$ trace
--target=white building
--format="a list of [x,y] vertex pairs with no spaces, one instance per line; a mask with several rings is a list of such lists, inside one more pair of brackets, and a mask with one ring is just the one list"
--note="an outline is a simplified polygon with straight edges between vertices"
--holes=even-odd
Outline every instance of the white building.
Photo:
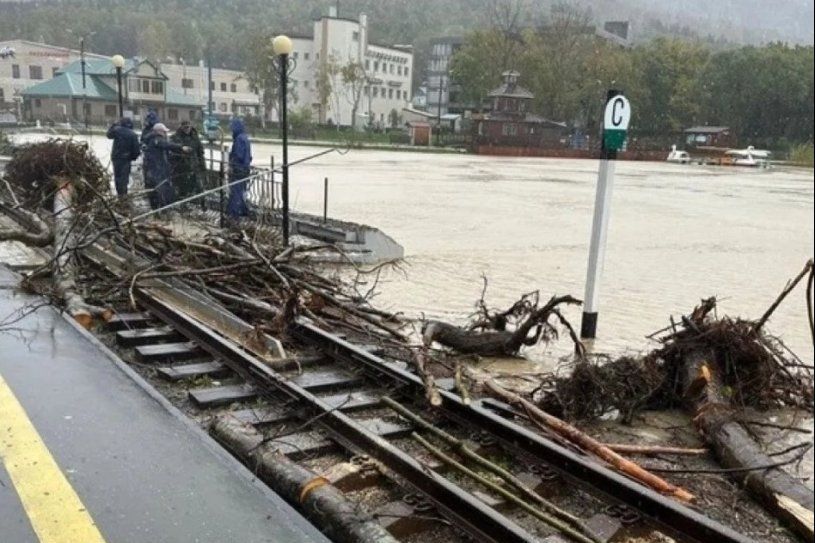
[[[294,48],[291,56],[296,65],[291,75],[294,95],[290,101],[291,110],[310,108],[317,122],[360,127],[370,123],[380,126],[389,126],[394,117],[399,117],[403,108],[410,105],[413,68],[413,57],[412,46],[387,46],[370,42],[367,16],[363,14],[356,20],[336,17],[336,9],[331,8],[330,14],[314,21],[312,37],[292,36]],[[355,93],[353,86],[346,83],[337,69],[356,62],[364,73],[359,92]],[[330,83],[331,91],[326,100],[320,100],[320,80]],[[353,110],[356,109],[356,122],[353,122]],[[355,94],[359,98],[354,109]]]
[[[52,78],[58,70],[75,61],[80,60],[80,51],[26,40],[17,39],[5,41],[0,41],[0,111],[7,111],[14,112],[19,120],[21,116],[23,99],[21,94],[24,89]],[[107,58],[90,53],[85,53],[86,60]]]
[[[212,112],[220,116],[230,116],[234,114],[244,116],[258,116],[260,112],[260,98],[253,90],[245,74],[242,71],[212,68]],[[162,63],[159,68],[168,78],[168,87],[179,94],[193,98],[206,107],[208,96],[207,82],[209,75],[207,69],[203,61],[196,65]]]

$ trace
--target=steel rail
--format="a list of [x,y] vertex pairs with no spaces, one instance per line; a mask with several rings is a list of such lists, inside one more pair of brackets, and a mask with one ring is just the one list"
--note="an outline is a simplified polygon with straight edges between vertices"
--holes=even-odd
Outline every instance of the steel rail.
[[[645,517],[668,532],[699,543],[755,543],[751,539],[722,524],[611,470],[595,461],[589,460],[487,409],[482,401],[472,401],[469,406],[464,404],[459,396],[444,390],[439,390],[443,400],[441,408],[456,420],[486,431],[513,447],[549,464],[568,479],[592,488],[596,492],[636,509]],[[314,325],[301,317],[291,328],[292,335],[305,342],[319,345],[325,353],[347,363],[362,364],[374,372],[388,377],[412,389],[418,394],[424,394],[424,386],[419,377]]]
[[152,296],[144,290],[137,288],[134,293],[137,300],[146,310],[173,327],[210,354],[220,359],[234,371],[246,379],[280,391],[297,400],[307,409],[308,414],[318,417],[315,423],[325,427],[384,465],[429,498],[441,512],[478,541],[497,543],[534,543],[538,539],[494,509],[434,471],[421,464],[411,456],[362,426],[346,415],[327,404],[303,388],[294,384],[240,347],[183,312]]

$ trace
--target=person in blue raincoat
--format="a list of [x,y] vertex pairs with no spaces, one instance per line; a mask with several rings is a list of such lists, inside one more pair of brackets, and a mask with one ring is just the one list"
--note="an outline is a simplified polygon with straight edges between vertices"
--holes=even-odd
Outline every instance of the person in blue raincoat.
[[235,118],[229,123],[232,131],[233,144],[229,154],[230,190],[227,211],[229,216],[234,219],[248,215],[248,209],[245,196],[249,180],[238,183],[234,182],[249,178],[252,159],[251,150],[251,144],[242,119]]
[[167,137],[169,130],[163,123],[157,123],[152,128],[151,132],[145,135],[143,142],[145,187],[151,190],[149,197],[150,204],[152,209],[158,209],[173,203],[176,196],[171,178],[171,170],[168,156],[169,152],[180,152],[189,153],[191,148],[168,141]]
[[140,141],[144,144],[145,140],[151,133],[155,125],[160,122],[158,114],[154,109],[150,109],[145,116],[141,134]]
[[111,160],[113,168],[116,192],[119,197],[123,197],[127,195],[131,169],[131,163],[139,157],[141,150],[139,138],[133,130],[133,124],[130,118],[125,117],[110,127],[107,132],[107,138],[113,140],[111,155]]

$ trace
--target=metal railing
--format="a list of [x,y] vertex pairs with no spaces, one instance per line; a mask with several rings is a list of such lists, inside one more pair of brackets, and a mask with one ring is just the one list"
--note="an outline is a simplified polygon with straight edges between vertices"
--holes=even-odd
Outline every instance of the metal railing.
[[[280,180],[279,172],[275,172],[272,159],[268,168],[251,166],[246,195],[246,200],[249,205],[250,213],[259,224],[270,224],[274,222],[276,213],[281,210],[282,196],[282,184]],[[206,191],[221,187],[216,196],[211,195],[207,200],[208,206],[219,209],[223,217],[229,196],[230,186],[229,167],[226,146],[219,150],[211,148],[205,151],[205,167],[207,174],[202,183],[202,188]]]

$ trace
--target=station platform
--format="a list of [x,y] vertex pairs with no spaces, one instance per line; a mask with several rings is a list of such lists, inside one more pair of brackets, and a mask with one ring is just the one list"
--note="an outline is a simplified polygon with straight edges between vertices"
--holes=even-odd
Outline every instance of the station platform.
[[252,474],[144,382],[95,339],[38,298],[17,291],[18,276],[0,264],[0,540],[4,543],[224,543],[228,542],[327,543],[327,539],[278,496],[253,478]]

